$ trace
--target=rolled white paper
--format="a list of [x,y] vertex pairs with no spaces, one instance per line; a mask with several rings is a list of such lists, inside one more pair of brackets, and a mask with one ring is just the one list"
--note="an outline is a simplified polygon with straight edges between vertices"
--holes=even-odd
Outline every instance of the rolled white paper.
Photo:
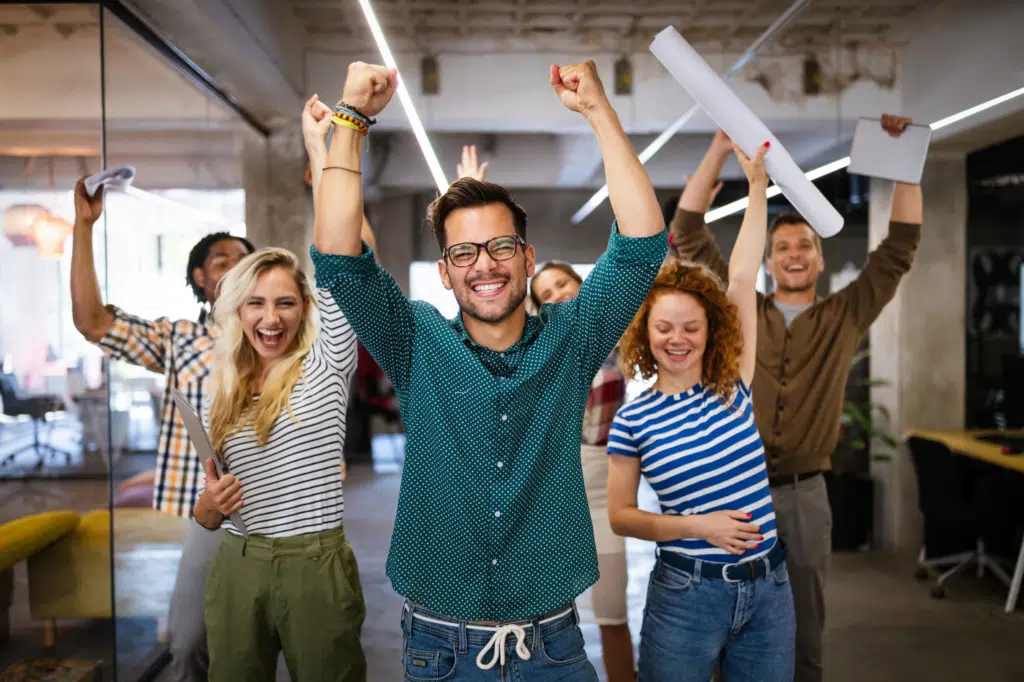
[[842,216],[804,174],[779,141],[674,28],[670,26],[658,33],[649,49],[726,134],[751,158],[766,140],[772,144],[764,162],[767,172],[793,206],[821,237],[831,237],[840,231],[844,223]]
[[112,189],[122,189],[131,185],[136,174],[136,169],[131,165],[123,165],[105,170],[87,177],[84,183],[86,193],[90,197],[94,196],[100,186],[106,186]]

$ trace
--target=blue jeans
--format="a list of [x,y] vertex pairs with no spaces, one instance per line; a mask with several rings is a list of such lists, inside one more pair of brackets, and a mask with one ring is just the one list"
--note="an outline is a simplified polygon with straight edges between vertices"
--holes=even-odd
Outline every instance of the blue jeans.
[[665,563],[659,558],[651,574],[642,628],[639,659],[639,682],[710,682],[716,663],[721,660],[721,682],[792,682],[794,677],[796,618],[786,565],[784,561],[762,578],[734,582],[691,575]]
[[[587,658],[577,612],[574,605],[534,619],[502,624],[519,626],[518,632],[510,631],[505,635],[504,646],[496,650],[495,627],[485,628],[468,621],[458,621],[422,608],[407,602],[403,610],[403,658],[406,680],[411,682],[462,681],[481,681],[496,682],[500,680],[539,682],[598,682],[597,672]],[[504,653],[504,665],[499,661],[502,649]]]

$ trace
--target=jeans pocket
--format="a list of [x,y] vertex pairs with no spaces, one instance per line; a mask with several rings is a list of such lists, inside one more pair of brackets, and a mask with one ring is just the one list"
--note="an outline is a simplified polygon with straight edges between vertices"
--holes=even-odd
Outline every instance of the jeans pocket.
[[655,567],[652,576],[652,585],[662,588],[674,591],[682,591],[688,589],[692,585],[693,579],[692,574],[686,572],[672,567],[660,562]]
[[771,576],[772,581],[777,585],[787,585],[789,582],[789,577],[788,570],[785,560],[772,571]]
[[584,646],[584,640],[581,630],[574,624],[541,636],[541,648],[544,658],[554,666],[564,666],[576,664],[586,659],[586,652]]
[[412,682],[438,682],[453,676],[458,662],[458,655],[453,643],[443,642],[437,642],[436,646],[427,646],[429,642],[418,642],[416,637],[405,639],[404,656],[405,680]]

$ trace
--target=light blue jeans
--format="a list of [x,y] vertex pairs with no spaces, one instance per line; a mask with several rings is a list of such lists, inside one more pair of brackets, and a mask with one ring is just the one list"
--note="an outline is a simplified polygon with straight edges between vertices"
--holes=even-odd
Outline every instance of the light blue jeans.
[[639,666],[639,682],[710,682],[717,662],[721,661],[721,682],[792,682],[794,677],[796,620],[786,563],[782,562],[765,577],[734,582],[691,575],[665,563],[659,558],[651,574],[641,636]]
[[[403,610],[403,658],[406,680],[412,682],[496,682],[500,680],[530,682],[598,682],[596,670],[587,658],[575,605],[535,619],[514,622],[523,630],[522,648],[518,647],[518,636],[510,632],[504,639],[503,645],[496,653],[493,630],[477,629],[472,622],[454,620],[407,602]],[[487,665],[494,661],[493,667],[484,668],[479,665],[478,656]],[[499,664],[502,649],[506,663]]]

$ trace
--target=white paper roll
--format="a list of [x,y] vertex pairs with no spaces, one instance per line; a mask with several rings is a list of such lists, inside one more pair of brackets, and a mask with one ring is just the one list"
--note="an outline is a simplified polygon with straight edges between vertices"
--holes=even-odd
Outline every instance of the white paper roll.
[[667,27],[656,36],[650,47],[651,51],[724,132],[749,156],[753,157],[761,144],[771,141],[771,148],[765,159],[765,166],[769,175],[793,206],[822,237],[831,237],[840,231],[844,223],[842,216],[804,174],[779,141],[769,130],[673,27]]

